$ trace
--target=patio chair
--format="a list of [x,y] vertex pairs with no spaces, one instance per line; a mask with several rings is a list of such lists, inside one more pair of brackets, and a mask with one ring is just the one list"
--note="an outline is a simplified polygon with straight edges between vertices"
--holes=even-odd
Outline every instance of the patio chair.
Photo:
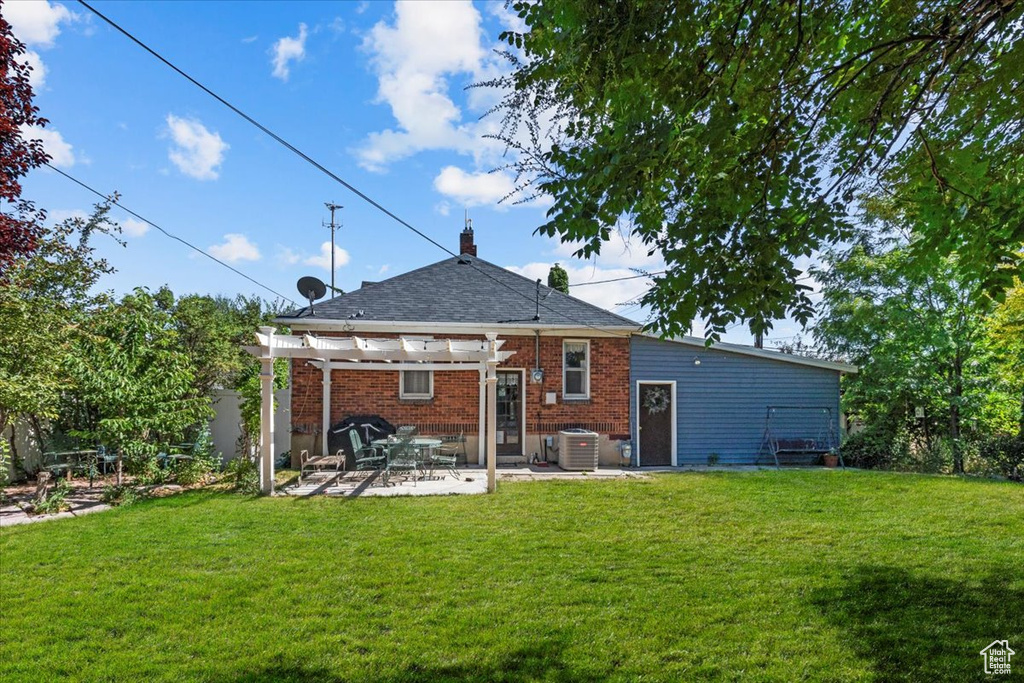
[[417,478],[421,463],[417,456],[416,450],[413,445],[411,435],[400,438],[396,443],[388,447],[386,464],[382,477],[384,486],[387,486],[393,474],[406,474],[407,476],[411,473],[414,486],[416,485]]
[[458,452],[458,444],[453,444],[447,449],[443,443],[441,448],[438,452],[430,454],[428,457],[432,473],[435,468],[442,468],[448,472],[457,479],[461,479],[457,468]]
[[340,450],[333,456],[329,455],[321,456],[310,456],[308,450],[303,449],[300,453],[300,467],[299,482],[302,483],[302,476],[305,470],[309,469],[315,472],[324,469],[334,468],[339,477],[345,468],[346,457],[344,452]]
[[412,438],[416,435],[418,431],[417,427],[409,425],[411,426],[402,426],[398,427],[396,434],[400,439],[405,437]]
[[465,431],[460,431],[458,435],[443,435],[439,437],[442,442],[440,453],[444,455],[450,455],[457,456],[461,453],[462,457],[466,460],[467,456]]
[[357,429],[352,429],[348,431],[354,457],[355,471],[380,471],[384,469],[386,465],[386,456],[377,448],[371,445],[364,445]]
[[105,446],[99,445],[97,448],[97,464],[103,474],[108,474],[111,468],[116,468],[117,458],[117,454],[113,452],[108,452]]

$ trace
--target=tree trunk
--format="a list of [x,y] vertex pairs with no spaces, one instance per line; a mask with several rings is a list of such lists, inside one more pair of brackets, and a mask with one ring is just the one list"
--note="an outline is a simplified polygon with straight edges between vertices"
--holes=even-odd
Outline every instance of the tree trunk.
[[123,457],[120,449],[118,449],[117,457],[116,470],[116,484],[119,488],[122,484],[122,461]]
[[950,434],[952,442],[953,468],[955,474],[964,474],[964,468],[963,455],[960,442],[960,404],[963,393],[962,358],[959,349],[954,359],[954,368],[953,395],[950,407]]
[[16,421],[12,421],[10,424],[11,431],[9,440],[11,457],[10,462],[10,468],[12,475],[12,480],[20,481],[22,474],[24,474],[24,464],[21,459],[18,452],[16,442]]

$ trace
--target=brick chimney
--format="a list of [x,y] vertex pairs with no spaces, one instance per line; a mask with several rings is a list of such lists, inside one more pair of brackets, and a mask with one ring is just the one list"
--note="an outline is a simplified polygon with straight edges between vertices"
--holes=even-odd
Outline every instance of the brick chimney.
[[474,242],[474,236],[471,219],[467,219],[465,227],[460,236],[459,255],[468,254],[474,257],[477,257],[477,248]]

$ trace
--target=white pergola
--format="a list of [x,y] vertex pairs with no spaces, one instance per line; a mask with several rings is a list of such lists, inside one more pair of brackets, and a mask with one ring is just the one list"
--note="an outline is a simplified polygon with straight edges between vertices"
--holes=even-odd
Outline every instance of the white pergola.
[[479,407],[479,433],[483,434],[486,426],[486,439],[479,439],[480,464],[487,463],[487,492],[495,491],[496,441],[496,366],[513,355],[515,351],[500,351],[504,341],[497,339],[497,333],[486,333],[486,340],[367,339],[353,336],[347,338],[276,334],[273,327],[260,327],[256,337],[258,346],[245,347],[247,351],[261,360],[261,458],[260,473],[261,491],[266,495],[274,492],[274,474],[273,363],[275,358],[305,359],[323,371],[322,452],[327,454],[330,419],[331,370],[379,371],[478,371],[480,378]]

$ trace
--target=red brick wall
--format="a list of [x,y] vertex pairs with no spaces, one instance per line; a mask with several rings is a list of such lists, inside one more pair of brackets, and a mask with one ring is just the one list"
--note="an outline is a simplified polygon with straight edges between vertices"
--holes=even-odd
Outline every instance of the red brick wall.
[[[525,369],[526,432],[530,434],[552,434],[567,427],[582,427],[616,438],[627,438],[629,418],[629,339],[623,337],[590,339],[590,400],[564,403],[562,399],[562,337],[540,337],[541,366],[546,374],[542,384],[530,383],[529,370],[536,366],[534,336],[525,336],[498,336],[506,341],[500,350],[517,352],[502,367]],[[331,423],[353,414],[379,414],[395,425],[414,424],[424,433],[451,433],[463,430],[469,434],[476,434],[478,427],[479,374],[474,371],[434,372],[434,398],[428,401],[399,400],[399,372],[334,370],[332,374],[331,403]],[[322,371],[297,358],[292,363],[292,429],[308,433],[318,432],[321,420]],[[434,335],[438,338],[483,339],[482,335]],[[557,404],[544,405],[544,393],[557,392]],[[389,338],[397,335],[381,333],[360,333],[365,338]],[[323,336],[347,336],[343,333],[318,333]]]

